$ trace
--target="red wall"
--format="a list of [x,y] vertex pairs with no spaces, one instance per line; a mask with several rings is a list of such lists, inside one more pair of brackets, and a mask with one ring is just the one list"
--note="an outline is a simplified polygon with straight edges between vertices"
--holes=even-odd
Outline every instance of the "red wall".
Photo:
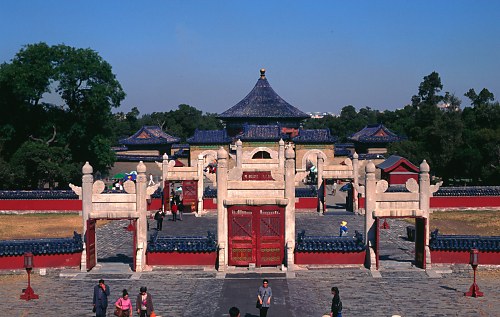
[[[449,251],[435,250],[431,250],[431,259],[432,263],[448,263],[469,264],[470,258],[470,251]],[[479,251],[479,265],[500,265],[500,252],[485,252]]]
[[316,209],[317,207],[318,202],[318,198],[316,197],[302,197],[296,199],[295,208],[298,209]]
[[215,198],[203,198],[203,209],[209,210],[212,209],[217,209],[217,205],[216,200]]
[[365,261],[366,251],[360,252],[295,252],[294,256],[296,264],[356,264],[363,265]]
[[146,255],[146,263],[149,265],[198,265],[211,266],[215,267],[216,263],[217,256],[217,252],[201,252],[191,253],[179,252],[176,251],[172,252],[148,252]]
[[[35,268],[43,268],[66,267],[80,267],[81,257],[81,252],[77,253],[58,254],[46,255],[34,255],[33,262]],[[4,256],[0,257],[0,269],[8,270],[19,269],[24,269],[24,258],[23,254],[18,256]]]
[[430,208],[461,208],[468,207],[472,208],[477,207],[500,207],[500,196],[444,196],[440,196],[436,197],[430,197]]
[[64,211],[68,210],[73,211],[82,211],[82,200],[73,200],[0,200],[0,210],[59,210]]

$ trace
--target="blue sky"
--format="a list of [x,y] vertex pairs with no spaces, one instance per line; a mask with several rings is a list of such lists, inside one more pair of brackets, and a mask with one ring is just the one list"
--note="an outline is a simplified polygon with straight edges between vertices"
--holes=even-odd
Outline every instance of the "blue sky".
[[292,1],[130,1],[2,0],[0,7],[0,62],[9,62],[24,44],[41,42],[93,49],[109,62],[127,94],[119,111],[127,111],[136,105],[142,114],[176,109],[178,104],[185,103],[204,111],[220,113],[239,102],[253,87],[259,77],[259,68],[267,68],[267,77],[276,92],[289,103],[304,111],[338,112],[346,105],[384,110],[400,108],[410,102],[424,76],[436,71],[440,74],[445,91],[453,93],[463,100],[462,107],[469,104],[464,94],[470,87],[478,91],[486,87],[500,99],[500,1],[427,0],[417,1]]

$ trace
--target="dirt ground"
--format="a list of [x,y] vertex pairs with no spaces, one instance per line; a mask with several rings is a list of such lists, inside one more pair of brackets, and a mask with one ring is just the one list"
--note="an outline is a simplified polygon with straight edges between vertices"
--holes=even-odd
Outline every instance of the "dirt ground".
[[[81,233],[82,229],[82,217],[76,214],[27,214],[23,215],[0,215],[0,240],[21,239],[46,238],[51,238],[72,237],[74,231]],[[97,226],[101,226],[108,222],[104,220],[97,221]]]
[[430,226],[431,230],[438,228],[440,233],[445,234],[475,235],[486,236],[500,236],[500,211],[490,210],[457,210],[453,211],[436,211],[431,214],[430,219]]

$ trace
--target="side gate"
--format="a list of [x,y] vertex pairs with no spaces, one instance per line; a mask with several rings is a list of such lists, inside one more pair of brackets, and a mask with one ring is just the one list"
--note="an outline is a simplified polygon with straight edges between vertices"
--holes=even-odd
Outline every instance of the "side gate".
[[228,246],[229,260],[227,264],[237,266],[247,266],[251,263],[255,263],[256,267],[265,266],[274,266],[282,264],[284,259],[284,207],[265,205],[267,206],[232,206],[228,208]]
[[194,202],[195,209],[197,206],[197,200],[198,202],[197,191],[198,181],[190,180],[184,180],[183,182],[182,180],[183,198],[183,203],[185,207],[185,211],[197,211],[195,210],[197,209],[193,210],[190,209]]
[[87,270],[91,270],[95,266],[97,261],[96,256],[96,220],[94,219],[88,219],[87,222],[87,229],[85,237],[86,249],[86,260]]

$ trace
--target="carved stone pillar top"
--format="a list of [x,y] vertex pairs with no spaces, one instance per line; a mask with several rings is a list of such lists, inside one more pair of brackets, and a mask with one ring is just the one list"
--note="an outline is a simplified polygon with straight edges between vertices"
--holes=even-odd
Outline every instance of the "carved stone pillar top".
[[92,174],[93,172],[93,167],[89,164],[88,160],[82,168],[82,173],[85,174]]

